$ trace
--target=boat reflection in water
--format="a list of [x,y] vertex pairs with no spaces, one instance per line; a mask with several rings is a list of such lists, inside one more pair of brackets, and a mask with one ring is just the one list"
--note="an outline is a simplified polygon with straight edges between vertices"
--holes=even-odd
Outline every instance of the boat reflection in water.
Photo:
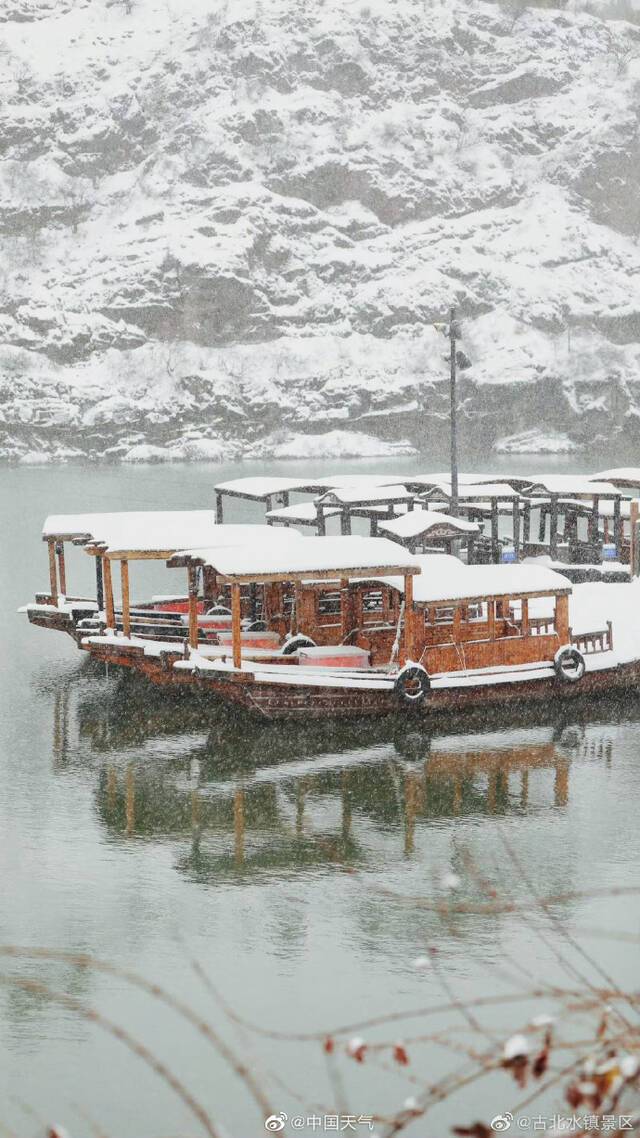
[[79,762],[94,764],[98,815],[112,836],[182,842],[176,866],[193,879],[210,883],[334,864],[350,867],[376,866],[390,842],[397,856],[411,856],[419,829],[438,823],[563,811],[569,803],[571,763],[591,757],[611,764],[615,725],[521,715],[511,726],[503,714],[500,728],[480,730],[465,718],[458,732],[399,731],[396,724],[311,724],[307,730],[284,723],[239,730],[222,707],[214,718],[191,701],[163,696],[149,700],[149,689],[130,677],[111,686],[100,681],[61,685],[54,695],[53,748],[58,767]]

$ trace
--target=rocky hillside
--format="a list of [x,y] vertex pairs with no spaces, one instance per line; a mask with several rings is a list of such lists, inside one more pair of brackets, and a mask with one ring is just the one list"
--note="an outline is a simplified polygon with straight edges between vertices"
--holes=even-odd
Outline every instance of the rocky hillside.
[[377,453],[437,442],[447,410],[446,342],[433,326],[455,301],[463,322],[462,416],[468,439],[497,446],[566,448],[616,436],[631,442],[640,436],[640,193],[640,30],[629,4],[592,10],[467,0],[37,0],[5,0],[0,13],[0,229],[3,237],[0,300],[0,457],[27,460],[89,454],[117,457],[210,457],[321,452]]

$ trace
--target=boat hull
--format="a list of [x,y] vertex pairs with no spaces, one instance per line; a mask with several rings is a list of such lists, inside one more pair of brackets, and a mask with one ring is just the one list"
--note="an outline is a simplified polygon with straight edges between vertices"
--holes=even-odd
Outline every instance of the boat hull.
[[251,675],[229,673],[222,677],[198,677],[195,681],[197,687],[264,719],[355,718],[408,714],[413,718],[425,718],[475,709],[515,706],[545,702],[553,704],[640,690],[640,660],[588,673],[578,683],[568,683],[551,674],[547,677],[515,682],[500,682],[432,689],[421,704],[408,706],[402,703],[392,687],[387,690],[370,690],[350,687],[287,685],[254,679]]

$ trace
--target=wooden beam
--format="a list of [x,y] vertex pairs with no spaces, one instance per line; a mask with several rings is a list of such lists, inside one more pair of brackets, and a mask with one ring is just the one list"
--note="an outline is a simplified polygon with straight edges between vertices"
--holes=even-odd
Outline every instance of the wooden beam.
[[122,605],[122,613],[123,635],[130,638],[131,633],[130,610],[129,577],[129,568],[127,559],[121,559],[121,583]]
[[223,496],[220,491],[216,491],[215,497],[216,509],[216,524],[222,524],[224,519],[223,514]]
[[634,498],[630,504],[630,570],[632,576],[638,576],[639,572],[638,559],[638,525],[640,514],[640,500]]
[[96,579],[96,598],[98,610],[102,611],[104,607],[104,595],[103,572],[103,565],[102,558],[96,557],[95,561]]
[[239,584],[234,583],[231,587],[232,617],[232,638],[233,664],[234,668],[240,669],[241,665],[241,593]]
[[66,596],[67,591],[66,584],[65,554],[64,551],[64,543],[59,540],[56,544],[56,552],[58,564],[59,586],[61,595]]
[[105,604],[106,624],[107,628],[115,629],[115,610],[113,592],[111,564],[110,560],[102,557],[103,576],[105,595]]
[[589,534],[589,540],[594,543],[597,543],[599,539],[599,499],[598,495],[594,495],[591,513],[590,513],[588,522]]
[[512,506],[513,538],[513,543],[517,560],[519,559],[520,547],[520,505],[518,499],[514,499]]
[[491,533],[492,561],[497,564],[500,559],[498,539],[498,503],[496,498],[491,498]]
[[523,598],[521,602],[522,610],[522,617],[521,621],[522,627],[522,637],[528,636],[530,632],[529,609],[529,603],[527,598]]
[[412,660],[414,655],[414,620],[413,597],[413,578],[411,574],[405,574],[404,581],[404,595],[405,601],[404,624],[404,654],[405,660]]
[[558,494],[551,494],[550,522],[550,541],[549,539],[550,554],[553,559],[557,559],[558,553]]
[[570,638],[569,629],[569,602],[568,595],[564,594],[556,597],[555,614],[555,626],[561,645],[568,643]]
[[531,523],[531,504],[525,501],[523,509],[523,530],[522,537],[523,543],[529,543],[530,539]]
[[51,600],[53,605],[57,606],[58,602],[58,591],[57,572],[55,550],[55,539],[48,539],[48,546],[49,567],[50,585]]
[[615,542],[617,560],[620,560],[620,556],[624,538],[623,524],[621,514],[621,500],[619,496],[614,499],[613,514],[614,544]]
[[197,649],[198,643],[198,585],[197,570],[195,566],[190,566],[188,570],[188,640],[190,648]]

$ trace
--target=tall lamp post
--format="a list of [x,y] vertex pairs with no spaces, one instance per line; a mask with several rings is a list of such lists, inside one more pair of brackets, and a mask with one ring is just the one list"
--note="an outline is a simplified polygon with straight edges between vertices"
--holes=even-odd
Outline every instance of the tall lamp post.
[[458,510],[458,466],[457,443],[457,395],[456,391],[457,379],[457,340],[461,337],[460,325],[456,318],[456,310],[453,305],[450,309],[448,324],[439,323],[434,325],[436,329],[448,337],[450,345],[450,446],[451,486],[450,513],[456,517]]

